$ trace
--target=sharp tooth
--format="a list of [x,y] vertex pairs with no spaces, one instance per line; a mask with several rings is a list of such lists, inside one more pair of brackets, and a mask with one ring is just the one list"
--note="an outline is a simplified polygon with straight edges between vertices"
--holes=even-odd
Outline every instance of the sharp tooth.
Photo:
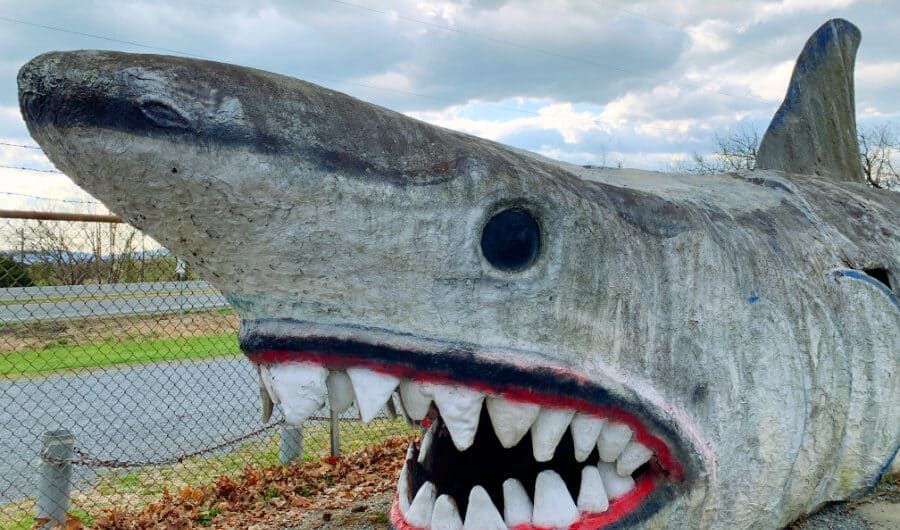
[[613,464],[602,462],[597,465],[608,499],[614,499],[619,497],[630,491],[634,488],[634,480],[629,476],[622,477],[616,472]]
[[602,429],[605,422],[604,420],[596,417],[584,414],[578,413],[573,419],[570,426],[574,444],[574,453],[575,457],[578,462],[584,462],[596,446],[599,434]]
[[394,408],[397,412],[404,420],[408,427],[412,427],[415,425],[405,409],[405,407],[403,406],[401,397],[399,393],[395,391],[391,396],[389,403],[392,403]]
[[349,376],[343,371],[337,371],[331,370],[326,381],[330,410],[338,414],[345,412],[353,402],[354,397],[353,386]]
[[394,392],[389,397],[387,401],[382,409],[387,417],[392,420],[397,418],[400,414],[396,407],[396,403],[394,402],[393,397],[396,393]]
[[535,527],[567,528],[579,518],[578,509],[571,497],[563,480],[554,470],[544,470],[536,478],[534,508],[532,522]]
[[622,476],[630,475],[638,468],[651,459],[653,452],[644,445],[632,439],[624,449],[618,459],[616,469],[618,474]]
[[399,385],[402,402],[405,409],[410,418],[416,421],[420,421],[425,418],[429,410],[431,402],[431,395],[424,387],[414,381],[402,380]]
[[300,425],[309,417],[323,406],[327,392],[326,387],[327,368],[307,363],[296,363],[282,364],[271,365],[270,370],[274,388],[280,399],[285,418],[289,424]]
[[504,518],[508,527],[512,528],[518,525],[531,525],[533,509],[533,505],[522,483],[515,479],[510,478],[503,483],[504,506]]
[[465,521],[463,528],[466,530],[507,530],[507,526],[484,487],[476,486],[471,489],[469,497]]
[[431,525],[432,519],[432,515],[435,505],[435,488],[433,483],[429,482],[425,482],[420,488],[410,506],[406,516],[407,523],[412,527],[427,528]]
[[607,422],[604,426],[599,435],[597,444],[601,460],[605,462],[614,462],[621,453],[631,438],[632,432],[628,426],[619,423]]
[[261,407],[261,423],[267,423],[271,419],[272,413],[274,409],[274,403],[264,386],[260,386],[259,393],[260,391]]
[[259,372],[262,383],[263,383],[268,391],[273,403],[278,404],[280,403],[280,399],[276,392],[270,369],[270,365],[259,365],[260,372]]
[[501,397],[488,396],[486,400],[486,405],[496,436],[504,448],[511,448],[518,444],[531,427],[540,412],[540,406],[533,404],[509,401]]
[[577,501],[577,506],[580,511],[592,513],[600,513],[606,511],[609,506],[607,495],[598,468],[592,465],[583,468],[579,493]]
[[546,409],[542,408],[531,428],[533,455],[537,462],[546,462],[552,459],[556,448],[574,415],[574,410],[568,409]]
[[430,470],[430,465],[429,461],[431,456],[431,449],[435,434],[438,427],[438,421],[433,421],[421,440],[418,458],[418,463],[423,465],[426,469]]
[[398,482],[398,496],[400,508],[404,516],[408,513],[410,508],[409,491],[409,480],[408,475],[409,469],[408,460],[404,464]]
[[462,530],[463,524],[455,500],[447,494],[439,496],[435,503],[431,523],[431,530]]
[[399,379],[389,375],[382,374],[363,368],[352,367],[347,369],[347,374],[352,382],[358,408],[363,422],[368,423],[377,415],[399,383]]
[[264,382],[260,365],[256,364],[256,367],[258,375],[258,381],[261,404],[261,422],[266,423],[270,420],[274,407],[274,403]]
[[484,399],[484,394],[464,387],[441,385],[433,385],[434,401],[457,449],[463,451],[470,447],[473,443],[479,420],[481,406]]

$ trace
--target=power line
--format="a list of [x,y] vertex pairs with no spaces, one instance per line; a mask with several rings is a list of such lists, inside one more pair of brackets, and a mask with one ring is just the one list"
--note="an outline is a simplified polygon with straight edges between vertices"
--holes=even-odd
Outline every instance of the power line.
[[47,201],[62,202],[66,203],[81,204],[102,204],[97,201],[84,200],[64,199],[52,198],[26,194],[13,192],[4,191],[0,191],[0,194],[12,196],[16,196]]
[[[228,62],[221,58],[212,57],[135,42],[117,39],[95,34],[88,33],[6,17],[0,16],[0,20],[45,29],[82,36],[123,44],[132,45],[151,50],[177,54],[197,58],[221,62]],[[445,98],[426,95],[408,91],[363,83],[336,79],[314,74],[291,74],[308,79],[316,79],[330,83],[350,85],[388,92],[396,93],[448,103],[456,102]],[[539,115],[536,112],[509,107],[501,106],[504,110],[533,115]]]
[[[568,60],[590,64],[660,81],[668,80],[642,72],[617,67],[600,62],[550,51],[469,31],[462,30],[409,17],[397,15],[401,19],[447,31],[468,35],[494,42]],[[223,59],[196,54],[189,52],[118,39],[96,34],[77,31],[8,17],[0,16],[0,21],[9,22],[117,43],[131,45],[151,50],[173,53],[196,58],[225,62]],[[336,79],[318,75],[302,74],[291,74],[300,77],[317,79],[332,83],[353,85],[371,89],[397,93],[456,105],[455,100],[363,83]],[[330,0],[339,4],[385,15],[391,14],[389,12],[341,0]],[[63,174],[55,170],[47,170],[25,167],[0,165],[1,168]],[[541,116],[538,112],[500,105],[499,108],[510,111],[535,116]],[[679,132],[675,129],[651,125],[634,126],[673,132]],[[716,90],[720,94],[732,97],[742,97],[769,102],[753,96],[739,96]],[[36,149],[41,149],[37,147],[3,143],[3,145]],[[703,88],[700,84],[692,83],[699,88]]]
[[45,29],[88,37],[116,43],[139,47],[152,50],[163,51],[169,53],[207,59],[209,58],[178,50],[148,45],[138,42],[125,40],[89,33],[72,30],[13,18],[0,16],[0,20]]
[[30,149],[42,151],[41,147],[19,144],[3,142],[0,142],[0,145],[5,146],[13,147]]
[[63,174],[63,172],[56,170],[41,169],[22,166],[0,165],[0,168],[9,169],[21,170],[46,173]]

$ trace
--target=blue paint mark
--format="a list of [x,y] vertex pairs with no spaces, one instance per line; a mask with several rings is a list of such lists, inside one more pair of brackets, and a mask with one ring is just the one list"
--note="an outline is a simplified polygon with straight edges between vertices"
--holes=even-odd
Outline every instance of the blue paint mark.
[[892,455],[880,470],[876,477],[874,481],[871,485],[867,493],[868,493],[875,489],[880,482],[884,475],[885,475],[900,451],[900,444],[895,449]]
[[835,271],[835,275],[866,282],[878,288],[881,292],[887,296],[896,309],[900,310],[900,302],[891,290],[885,285],[878,280],[861,271],[853,269],[843,269]]
[[755,295],[751,295],[748,299],[748,301],[750,304],[754,304],[759,301],[759,297]]
[[793,112],[800,102],[801,88],[798,81],[798,74],[814,72],[826,62],[829,54],[836,53],[838,38],[846,36],[852,40],[859,41],[861,34],[858,28],[847,21],[842,19],[834,19],[824,24],[809,38],[797,60],[785,98],[769,125],[767,132],[783,128],[788,114]]

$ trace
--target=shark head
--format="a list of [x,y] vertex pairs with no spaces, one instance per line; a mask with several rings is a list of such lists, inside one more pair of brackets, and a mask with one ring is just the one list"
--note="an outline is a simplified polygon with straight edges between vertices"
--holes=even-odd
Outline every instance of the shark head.
[[20,104],[30,132],[57,166],[122,217],[156,238],[224,292],[241,316],[240,345],[258,369],[265,409],[279,402],[288,421],[300,424],[324,405],[341,413],[354,403],[365,421],[386,408],[428,428],[419,444],[409,448],[390,519],[395,528],[431,528],[460,523],[487,528],[716,527],[778,527],[826,502],[857,496],[882,475],[900,443],[898,412],[900,195],[829,177],[762,170],[723,175],[686,175],[579,167],[430,125],[299,80],[233,65],[163,56],[86,51],[42,54],[24,66],[19,75]]

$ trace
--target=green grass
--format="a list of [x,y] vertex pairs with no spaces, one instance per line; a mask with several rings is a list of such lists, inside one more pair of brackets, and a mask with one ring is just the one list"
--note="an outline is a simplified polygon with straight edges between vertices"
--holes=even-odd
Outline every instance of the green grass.
[[0,356],[0,374],[7,376],[24,376],[44,374],[64,370],[84,368],[94,368],[122,364],[142,363],[186,359],[204,359],[240,353],[235,333],[224,334],[195,337],[138,341],[70,346],[63,344],[49,344],[44,349],[10,353]]

